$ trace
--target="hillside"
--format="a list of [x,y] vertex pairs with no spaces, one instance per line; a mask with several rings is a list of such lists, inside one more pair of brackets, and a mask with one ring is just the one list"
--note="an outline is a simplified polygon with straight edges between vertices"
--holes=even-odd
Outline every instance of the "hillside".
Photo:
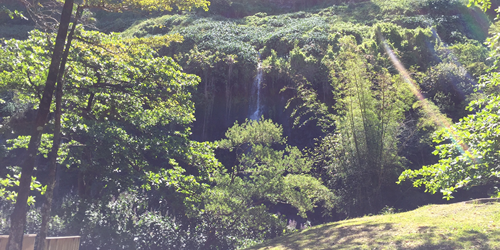
[[[160,54],[174,57],[186,72],[202,77],[196,98],[196,120],[193,125],[193,140],[210,141],[223,138],[227,128],[248,118],[255,101],[256,92],[253,86],[259,65],[263,71],[260,104],[263,117],[282,125],[289,144],[301,148],[317,148],[318,139],[324,137],[335,130],[333,115],[337,113],[341,89],[338,84],[345,69],[338,65],[339,55],[345,46],[340,40],[345,37],[354,37],[356,44],[356,53],[366,58],[367,70],[374,74],[367,77],[376,85],[375,75],[386,70],[392,75],[400,74],[388,59],[383,43],[389,44],[394,50],[404,67],[410,71],[423,96],[435,104],[440,111],[454,122],[465,115],[465,106],[480,75],[484,74],[491,64],[488,60],[488,48],[484,45],[492,19],[477,8],[468,8],[466,0],[434,0],[384,1],[375,0],[371,1],[324,1],[316,6],[299,9],[275,8],[267,12],[251,13],[235,18],[217,14],[220,8],[208,13],[198,12],[165,15],[136,22],[120,34],[126,37],[146,37],[165,34],[182,34],[184,41],[161,50]],[[424,125],[422,111],[411,96],[405,102],[404,125],[398,151],[405,160],[403,168],[418,168],[436,161],[430,141],[422,138],[429,137],[437,127]],[[440,197],[434,199],[406,186],[395,184],[396,176],[391,176],[383,184],[386,194],[381,202],[404,210],[412,209],[429,201],[440,202]],[[377,208],[350,208],[351,212],[341,211],[353,216],[376,212],[384,206],[376,205]],[[234,1],[230,11],[246,1]],[[231,164],[229,157],[220,157],[223,164]],[[255,1],[257,7],[268,1]],[[247,9],[252,9],[253,5],[248,2]],[[325,181],[336,183],[327,177]]]
[[500,203],[493,203],[475,204],[462,202],[448,205],[428,205],[409,212],[371,216],[347,220],[316,226],[272,240],[248,249],[297,249],[403,249],[500,249]]
[[[67,65],[59,65],[59,104],[45,102],[48,113],[44,130],[31,126],[45,92],[48,71],[55,54],[52,41],[58,28],[62,1],[42,0],[35,10],[47,14],[38,23],[42,30],[35,30],[35,21],[17,0],[5,0],[0,5],[0,187],[6,198],[0,196],[0,233],[7,233],[22,164],[29,155],[34,160],[33,182],[38,186],[46,185],[56,175],[50,235],[81,235],[81,249],[241,249],[276,238],[268,246],[315,249],[319,247],[437,249],[498,248],[498,205],[440,204],[500,195],[498,163],[500,156],[500,74],[495,69],[500,63],[500,23],[493,19],[500,0],[495,0],[486,12],[464,0],[212,0],[208,12],[201,8],[156,10],[155,4],[198,2],[207,7],[207,0],[137,1],[76,1],[71,23],[79,19],[74,31],[67,34]],[[38,233],[44,194],[35,188],[30,194],[33,202],[28,214],[26,232]],[[39,154],[28,154],[26,147],[36,150],[37,144],[27,144],[33,131],[41,134]],[[294,234],[287,234],[306,223],[319,226]],[[412,211],[407,213],[387,214],[392,211]],[[57,175],[49,173],[48,169],[57,169]],[[383,212],[387,215],[362,217]]]
[[[327,1],[331,6],[320,5],[299,10],[283,8],[277,9],[287,13],[275,15],[261,12],[239,18],[230,18],[215,14],[199,12],[163,16],[137,21],[122,33],[126,37],[145,37],[157,35],[180,33],[185,40],[161,51],[162,55],[175,56],[186,72],[197,74],[203,79],[199,91],[205,100],[198,100],[197,119],[193,129],[193,138],[200,140],[215,140],[223,137],[225,130],[235,122],[247,119],[253,83],[260,56],[265,71],[262,103],[264,116],[284,125],[285,131],[292,143],[301,147],[314,147],[314,139],[323,134],[320,128],[311,124],[299,127],[294,125],[294,119],[308,120],[310,116],[306,111],[293,114],[292,110],[301,105],[299,99],[287,106],[288,101],[297,95],[296,86],[305,83],[318,94],[319,101],[330,107],[335,103],[328,67],[325,61],[332,58],[340,50],[339,39],[344,36],[354,36],[360,48],[360,53],[373,55],[371,63],[377,71],[385,67],[393,74],[397,73],[388,61],[380,39],[384,39],[396,49],[399,57],[406,68],[429,75],[449,74],[441,71],[455,71],[449,68],[434,70],[449,62],[449,50],[474,78],[484,73],[486,67],[486,49],[482,44],[485,40],[491,23],[488,17],[476,8],[467,8],[467,0],[446,1],[436,0],[416,1]],[[442,110],[454,119],[463,116],[463,98],[450,96],[447,104],[438,104]],[[423,91],[428,92],[431,100],[437,95],[436,90],[427,88],[424,83]],[[235,63],[230,66],[222,58],[235,55]],[[458,76],[457,81],[468,81],[462,85],[471,86],[467,76]],[[120,31],[125,19],[119,19],[114,23]],[[234,1],[231,9],[241,5],[240,1]],[[197,52],[202,57],[191,62]],[[465,56],[471,52],[473,56]],[[231,75],[227,74],[231,67]]]

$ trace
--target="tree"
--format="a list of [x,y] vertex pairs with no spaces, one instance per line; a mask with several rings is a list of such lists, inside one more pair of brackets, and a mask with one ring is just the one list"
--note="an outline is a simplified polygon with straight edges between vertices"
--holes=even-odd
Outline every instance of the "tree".
[[329,184],[336,196],[339,210],[344,212],[349,216],[365,214],[381,208],[382,200],[381,192],[383,187],[387,186],[391,179],[396,179],[398,167],[402,164],[398,148],[399,142],[398,137],[400,133],[405,110],[409,109],[410,92],[399,76],[392,76],[387,72],[373,73],[369,71],[370,67],[365,58],[361,55],[353,36],[345,36],[339,40],[342,48],[335,60],[336,67],[332,72],[333,86],[338,94],[337,105],[338,106],[335,132],[327,135],[322,140],[317,150],[318,159],[325,167],[329,176]]
[[44,125],[45,125],[49,111],[55,84],[59,70],[64,47],[73,7],[73,0],[67,0],[64,5],[61,17],[61,23],[57,35],[52,58],[46,83],[32,131],[30,142],[28,148],[28,156],[23,163],[18,193],[15,208],[11,215],[11,225],[7,247],[8,250],[21,250],[22,247],[23,233],[26,217],[27,207],[27,201],[29,194],[31,178],[33,171],[36,157]]
[[319,204],[331,209],[333,194],[316,178],[310,174],[312,163],[297,147],[285,146],[286,140],[282,135],[282,128],[271,121],[262,119],[258,121],[247,121],[241,124],[236,124],[226,132],[226,138],[218,142],[218,147],[227,150],[233,154],[235,161],[213,173],[215,185],[204,193],[204,212],[210,221],[207,243],[230,236],[238,238],[264,238],[276,236],[282,232],[283,228],[280,224],[280,218],[268,211],[271,204],[288,204],[297,209],[300,216],[306,217],[306,212],[311,211]]
[[455,121],[466,115],[465,107],[467,106],[466,97],[473,93],[473,90],[476,84],[475,80],[471,78],[469,74],[463,66],[459,66],[455,63],[442,63],[429,68],[426,73],[422,78],[420,85],[422,93],[429,100],[436,104],[439,108],[441,112]]
[[[66,0],[63,7],[57,35],[50,66],[45,85],[43,95],[41,99],[28,148],[28,156],[23,164],[21,178],[15,208],[11,216],[11,227],[8,246],[8,250],[20,250],[22,245],[23,229],[25,222],[26,206],[26,202],[29,195],[29,188],[38,147],[39,147],[41,135],[49,113],[56,82],[65,70],[65,62],[67,58],[67,51],[63,56],[63,51],[66,44],[66,52],[71,46],[72,33],[68,34],[68,29],[71,19],[74,2],[73,0]],[[117,11],[130,8],[137,8],[145,10],[165,10],[170,11],[174,5],[181,9],[189,9],[193,7],[202,7],[206,9],[210,2],[203,0],[190,0],[186,1],[182,0],[171,1],[153,0],[129,0],[117,2],[111,1],[94,1],[90,0],[78,5],[76,17],[85,8],[95,7],[104,9]],[[73,27],[77,26],[78,18],[73,19]]]
[[[81,166],[79,184],[81,196],[90,199],[98,199],[103,194],[92,194],[92,190],[99,187],[105,192],[115,195],[125,189],[134,189],[142,185],[145,189],[160,188],[162,197],[174,212],[169,211],[176,216],[184,211],[182,199],[189,199],[194,189],[199,188],[199,183],[207,180],[207,172],[215,161],[208,145],[189,140],[190,130],[189,125],[194,119],[194,104],[190,97],[199,81],[198,77],[181,73],[179,67],[168,57],[156,58],[146,44],[136,54],[123,63],[121,58],[105,57],[93,63],[94,59],[106,51],[96,51],[92,52],[82,49],[79,57],[88,58],[82,64],[89,64],[70,76],[77,86],[71,93],[75,96],[81,96],[79,100],[69,100],[68,106],[76,106],[77,111],[84,109],[83,117],[67,116],[69,128],[77,128],[77,132],[69,130],[65,136],[75,139],[86,147],[80,147],[71,152],[72,164]],[[108,41],[107,45],[119,45],[119,40],[114,39],[108,40],[105,35],[103,39]],[[118,47],[130,48],[126,45]]]
[[498,184],[500,176],[499,162],[500,156],[500,117],[499,113],[500,107],[500,97],[497,86],[500,82],[500,77],[499,73],[493,73],[485,82],[483,89],[489,88],[492,93],[478,100],[472,101],[468,106],[468,110],[477,112],[461,119],[455,124],[448,128],[442,128],[433,135],[433,142],[439,143],[434,152],[440,159],[438,163],[415,170],[405,170],[399,178],[399,183],[411,178],[415,187],[425,186],[427,191],[432,193],[441,192],[446,199],[453,198],[452,194],[461,188],[467,188],[484,184]]
[[[476,112],[463,118],[452,126],[443,128],[434,134],[433,141],[439,144],[434,152],[441,159],[434,165],[424,166],[420,169],[404,171],[399,178],[399,183],[405,180],[411,179],[416,187],[425,185],[426,191],[434,193],[440,191],[447,200],[453,198],[452,194],[458,189],[471,187],[484,184],[499,184],[500,172],[498,161],[500,149],[499,139],[500,135],[500,96],[498,92],[498,86],[500,82],[500,75],[497,71],[484,77],[476,90],[482,90],[482,94],[478,93],[478,99],[469,103],[467,110]],[[495,33],[492,38],[487,39],[491,49],[490,57],[495,59],[494,68],[498,67],[500,33]],[[491,2],[487,0],[471,0],[469,4],[479,4],[484,11],[490,8]],[[497,189],[496,197],[500,194]]]
[[[189,140],[190,130],[188,125],[194,121],[194,104],[190,98],[199,81],[199,77],[182,73],[180,67],[167,57],[156,57],[154,46],[155,37],[147,40],[151,43],[146,44],[140,39],[124,39],[115,34],[109,35],[81,30],[77,30],[73,47],[69,54],[68,70],[65,75],[61,130],[67,150],[59,151],[57,162],[74,168],[78,167],[79,177],[79,192],[82,198],[96,198],[119,194],[119,189],[136,189],[141,186],[147,189],[167,184],[176,187],[187,195],[194,190],[190,187],[207,181],[209,169],[216,163],[210,146]],[[1,72],[2,79],[0,86],[17,91],[21,102],[36,102],[46,74],[49,56],[44,49],[48,44],[43,33],[34,30],[27,41],[8,40],[0,54],[5,60],[0,65],[5,71]],[[90,189],[100,188],[100,193],[91,195]],[[183,193],[179,199],[168,203],[183,203]],[[183,173],[187,171],[194,174],[196,178]],[[173,192],[168,190],[162,193],[167,196]]]
[[469,0],[469,4],[468,6],[476,5],[480,7],[483,11],[485,11],[491,8],[491,0]]

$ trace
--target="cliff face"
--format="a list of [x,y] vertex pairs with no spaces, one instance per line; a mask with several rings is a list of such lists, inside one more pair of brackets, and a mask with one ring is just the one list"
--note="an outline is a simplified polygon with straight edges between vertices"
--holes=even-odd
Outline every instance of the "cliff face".
[[277,0],[269,0],[271,3],[280,8],[285,9],[292,9],[296,3],[298,1]]
[[315,6],[319,4],[331,5],[344,4],[348,4],[346,5],[371,1],[369,0],[333,0],[335,1],[329,0],[275,0],[268,0],[268,2],[277,7],[282,9],[289,10],[299,10],[302,8],[307,8]]

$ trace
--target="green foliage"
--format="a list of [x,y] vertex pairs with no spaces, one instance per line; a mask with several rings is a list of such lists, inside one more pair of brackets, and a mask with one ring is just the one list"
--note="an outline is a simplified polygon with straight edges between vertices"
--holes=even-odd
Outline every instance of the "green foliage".
[[[158,200],[150,196],[133,192],[124,192],[114,199],[84,206],[80,205],[83,201],[69,198],[65,202],[65,216],[61,218],[66,224],[66,229],[77,226],[80,230],[81,240],[81,248],[89,249],[103,247],[107,249],[202,249],[203,239],[200,237],[202,226],[193,226],[191,229],[188,225],[184,225],[184,221],[170,217],[164,213],[159,205]],[[84,221],[78,225],[74,224],[79,222],[74,217],[81,213],[81,208],[86,215]],[[80,204],[78,207],[73,204]]]
[[[15,174],[13,175],[8,174],[4,177],[0,177],[0,198],[1,196],[0,202],[9,201],[14,204],[16,201],[17,193],[14,188],[19,186],[20,173],[19,169],[14,168],[10,167],[11,171]],[[39,192],[42,196],[45,193],[46,187],[41,185],[36,179],[33,175],[31,179],[30,190]],[[32,205],[36,202],[34,196],[29,196],[27,202],[30,207]]]
[[289,109],[293,109],[290,116],[293,120],[293,126],[297,127],[301,127],[312,121],[317,121],[318,125],[323,130],[327,131],[334,126],[334,119],[328,107],[325,103],[320,102],[318,95],[314,89],[310,85],[306,80],[301,82],[297,83],[296,92],[296,96],[290,99],[285,107],[285,108]]
[[266,78],[270,80],[270,84],[273,88],[280,82],[286,82],[289,78],[290,66],[290,62],[286,58],[278,56],[276,51],[272,48],[270,55],[263,60],[261,66],[263,70],[266,74]]
[[194,44],[201,50],[205,50],[218,51],[225,54],[233,54],[238,56],[240,63],[248,65],[256,65],[257,61],[257,54],[252,45],[258,41],[259,37],[263,35],[263,30],[253,29],[238,25],[234,21],[218,20],[211,20],[199,19],[195,19],[191,25],[175,31],[180,33],[188,42],[184,46]]
[[[269,204],[276,204],[280,203],[289,204],[298,210],[299,214],[305,218],[307,211],[311,211],[320,204],[330,208],[333,195],[321,182],[310,174],[312,162],[303,155],[298,148],[283,145],[286,141],[282,136],[282,128],[268,120],[259,121],[247,121],[241,125],[236,124],[225,133],[227,138],[218,142],[219,147],[234,153],[236,157],[236,163],[214,173],[214,179],[215,185],[204,194],[205,204],[205,213],[213,220],[219,223],[213,225],[213,230],[222,236],[226,232],[234,231],[245,237],[252,236],[259,239],[283,234],[284,226],[279,217],[267,211]],[[275,148],[284,148],[279,150]]]
[[[442,129],[435,133],[433,141],[439,144],[434,152],[440,159],[438,163],[423,167],[417,170],[407,170],[400,175],[399,182],[409,179],[413,179],[414,186],[426,186],[426,191],[434,193],[440,191],[446,199],[453,198],[452,194],[460,188],[469,188],[473,186],[490,183],[498,183],[498,179],[500,175],[497,162],[499,157],[498,152],[499,152],[498,137],[500,134],[499,124],[500,120],[498,113],[500,106],[500,97],[495,93],[481,99],[471,102],[467,108],[471,111],[476,111],[475,114],[469,115],[458,122],[449,128]],[[490,87],[498,86],[498,73],[493,73],[487,84]]]
[[211,5],[210,12],[232,18],[239,17],[243,17],[261,13],[275,14],[298,10],[299,9],[314,8],[320,6],[328,6],[334,4],[338,4],[345,1],[331,0],[313,0],[309,1],[293,0],[280,1],[270,0],[212,0]]
[[[444,41],[450,43],[470,41],[466,37],[477,39],[471,32],[478,29],[468,25],[479,21],[470,19],[472,14],[468,11],[463,1],[452,1],[448,6],[445,2],[432,0],[420,1],[407,1],[368,1],[356,3],[337,2],[328,7],[301,11],[277,15],[261,12],[239,19],[235,19],[212,15],[189,14],[185,15],[169,15],[141,22],[127,30],[126,35],[146,36],[156,34],[181,34],[185,39],[182,44],[175,44],[162,52],[168,55],[177,55],[180,63],[188,72],[198,74],[209,87],[198,89],[198,93],[206,98],[197,98],[197,116],[202,118],[195,122],[193,131],[204,136],[195,137],[200,140],[215,139],[220,138],[223,134],[220,128],[230,126],[234,120],[246,118],[241,114],[248,105],[248,96],[258,62],[259,51],[264,71],[264,93],[276,95],[280,89],[286,89],[281,94],[289,98],[297,93],[298,85],[320,93],[317,97],[328,106],[334,105],[327,70],[321,62],[328,53],[337,53],[340,49],[339,39],[346,35],[352,35],[377,71],[387,67],[392,75],[396,73],[381,44],[384,39],[393,48],[395,53],[406,67],[423,72],[440,61],[436,54],[435,48],[439,43],[438,35],[442,36]],[[239,60],[230,67],[224,62],[211,63],[211,67],[203,71],[194,63],[186,64],[193,51],[215,55],[236,55]],[[280,107],[279,100],[266,100],[265,105],[269,107],[270,117],[277,119]],[[226,99],[220,98],[207,101],[207,96],[213,97],[226,94]],[[449,34],[466,34],[461,39],[449,37]],[[227,109],[237,112],[228,120]],[[244,3],[250,8],[262,1]],[[216,5],[232,4],[225,1],[218,1]],[[228,68],[232,70],[231,76],[227,76]],[[400,11],[408,15],[402,18]],[[478,61],[477,71],[482,67]]]
[[[423,71],[428,67],[436,63],[436,57],[434,49],[437,42],[436,38],[433,37],[432,29],[419,27],[412,29],[403,28],[392,23],[379,22],[379,23],[375,24],[371,32],[371,38],[377,42],[374,45],[370,40],[363,42],[363,47],[367,53],[373,53],[378,55],[381,57],[385,57],[385,51],[382,44],[382,40],[391,47],[396,55],[400,58],[403,64],[408,67],[416,67]],[[383,60],[380,64],[384,65],[390,63],[389,61],[385,62]]]
[[464,67],[453,62],[444,62],[430,68],[421,79],[420,85],[422,92],[427,98],[435,103],[439,107],[440,111],[455,120],[465,115],[465,109],[467,101],[466,97],[472,94],[476,84],[475,80],[472,78]]
[[[159,173],[166,174],[162,178],[188,178],[191,184],[165,183],[156,185],[179,193],[177,202],[181,204],[191,194],[180,191],[199,188],[197,182],[205,181],[213,167],[217,166],[210,145],[189,140],[190,130],[189,125],[194,119],[194,104],[191,100],[192,93],[199,81],[198,77],[181,72],[181,68],[169,57],[155,57],[154,47],[176,38],[168,35],[145,40],[140,38],[124,39],[116,34],[107,35],[102,33],[79,30],[77,34],[78,39],[70,53],[68,68],[64,78],[66,82],[63,99],[62,133],[65,139],[59,155],[59,163],[79,170],[86,184],[80,187],[79,193],[84,196],[115,193],[137,183],[141,185],[152,181],[151,173]],[[0,66],[2,78],[0,86],[19,92],[16,96],[20,102],[36,103],[40,95],[40,86],[44,83],[49,57],[44,48],[47,44],[46,34],[34,30],[29,39],[24,41],[12,40],[7,41],[0,54],[5,59]],[[26,147],[28,137],[21,135],[10,149]],[[42,155],[47,156],[50,141],[45,140],[40,150]],[[96,194],[92,192],[98,186],[101,193]],[[173,172],[166,172],[161,169],[177,169]],[[189,173],[182,169],[179,164],[188,169]],[[193,174],[198,177],[184,177]]]
[[7,16],[11,19],[14,19],[15,17],[19,17],[19,18],[27,20],[27,18],[23,15],[21,11],[16,10],[12,11],[5,7],[6,6],[1,6],[3,7],[0,10],[0,16],[4,14],[9,15]]
[[[486,94],[475,95],[477,99],[469,103],[467,110],[476,112],[465,117],[452,126],[443,128],[434,134],[433,141],[438,144],[434,152],[440,159],[438,163],[422,167],[421,169],[404,171],[399,178],[399,183],[405,180],[411,179],[415,187],[425,186],[427,192],[435,193],[439,191],[443,194],[443,198],[449,199],[453,198],[452,194],[459,189],[485,184],[497,184],[500,176],[498,169],[498,137],[500,133],[498,112],[500,107],[500,98],[497,91],[500,77],[497,72],[484,77],[477,90],[483,90]],[[495,48],[498,36],[498,32],[488,43],[494,48],[491,52],[491,56],[495,59],[494,66],[498,61],[498,52]],[[470,4],[481,4],[484,11],[488,8],[491,3],[487,1],[470,1]]]
[[[77,234],[81,236],[80,249],[96,249],[103,246],[110,250],[127,249],[204,249],[204,238],[202,237],[204,226],[199,220],[191,223],[184,218],[167,215],[166,206],[169,201],[160,199],[150,192],[127,191],[115,197],[103,196],[100,200],[88,201],[71,195],[63,198],[59,207],[53,209],[54,214],[49,225],[49,235]],[[41,224],[40,209],[33,206],[28,210],[26,233],[37,233]],[[1,214],[0,219],[0,233],[8,234],[7,216],[12,208],[10,204],[0,203]]]
[[[219,0],[211,2],[224,17],[193,12],[163,16],[138,22],[122,34],[91,32],[78,27],[64,78],[62,148],[59,152],[58,163],[68,167],[63,174],[70,184],[65,192],[74,189],[81,198],[67,200],[58,214],[55,232],[81,232],[83,247],[117,249],[125,248],[228,249],[245,246],[286,233],[286,220],[270,211],[282,204],[292,207],[302,216],[334,205],[348,216],[376,213],[387,204],[385,190],[391,189],[405,162],[400,151],[408,140],[426,141],[426,133],[405,126],[432,130],[428,117],[414,100],[386,53],[384,43],[388,45],[417,79],[425,95],[436,102],[435,110],[442,110],[457,120],[464,115],[465,98],[472,92],[474,80],[488,69],[486,48],[472,39],[482,39],[481,21],[474,10],[467,10],[463,1],[418,0],[396,1],[287,1],[271,11],[284,12],[307,5],[334,3],[327,7],[277,15],[260,12],[277,1],[264,0]],[[14,160],[28,143],[23,129],[15,127],[14,108],[21,107],[37,108],[46,75],[54,35],[33,31],[28,40],[4,40],[0,49],[0,90],[9,92],[0,96],[6,102],[0,105],[5,132],[0,140],[14,138],[0,155]],[[215,143],[198,141],[217,140],[233,121],[244,119],[248,106],[248,97],[258,64],[265,72],[261,95],[280,98],[262,98],[266,107],[264,116],[280,122],[282,127],[267,120],[238,122],[226,132],[226,138]],[[153,6],[151,0],[117,2],[105,1],[101,7],[115,10],[142,5],[146,9],[171,7],[183,1],[164,1],[163,5]],[[121,31],[139,17],[124,13],[117,21],[113,26]],[[43,163],[49,151],[50,138],[44,134],[39,160]],[[313,145],[315,137],[318,142],[314,158],[298,149]],[[497,158],[495,145],[486,143],[482,149],[495,148],[483,157]],[[481,121],[494,124],[495,116],[485,114]],[[495,144],[496,129],[484,135]],[[443,156],[456,153],[453,148],[443,147]],[[218,155],[225,166],[220,165],[214,155],[215,148]],[[51,119],[45,132],[50,134],[53,124]],[[497,89],[493,84],[487,84],[488,91]],[[241,19],[225,18],[252,14]],[[11,185],[13,181],[2,179],[4,185]],[[466,185],[481,184],[471,180]],[[289,138],[283,138],[284,127]],[[487,111],[494,114],[496,106]],[[485,98],[478,92],[475,98]]]
[[188,24],[190,18],[186,15],[165,15],[160,17],[143,20],[139,22],[132,27],[121,33],[123,37],[143,37],[149,35],[155,35],[163,33],[163,34],[167,33],[172,30],[176,26],[184,26]]
[[488,44],[491,51],[490,54],[490,58],[492,59],[493,63],[493,68],[498,68],[500,59],[500,23],[497,21],[491,26],[490,33],[491,36],[487,39],[487,44]]
[[408,88],[399,76],[392,76],[385,71],[378,73],[369,72],[370,66],[363,57],[357,54],[357,45],[353,36],[347,36],[340,39],[342,49],[335,59],[335,71],[338,75],[338,81],[333,82],[334,86],[340,97],[337,101],[339,107],[335,133],[325,136],[317,149],[318,159],[326,169],[329,176],[329,184],[336,196],[339,210],[345,212],[348,216],[357,215],[380,209],[381,189],[389,184],[391,179],[395,178],[402,160],[398,152],[398,137],[400,133],[405,111],[409,109],[412,98]]
[[[38,232],[40,227],[41,222],[40,209],[37,209],[33,201],[30,206],[26,216],[26,223],[25,232],[29,234],[34,234]],[[0,200],[0,233],[3,235],[9,234],[10,220],[8,216],[13,211],[14,205],[12,202],[4,200]],[[50,228],[51,228],[50,232],[51,232],[55,235],[62,235],[62,232],[57,229],[61,224],[57,217],[55,217],[52,222]]]
[[487,48],[480,44],[472,42],[468,43],[458,43],[453,45],[449,47],[449,51],[453,53],[451,56],[453,61],[460,63],[467,71],[472,77],[477,78],[486,73],[486,72],[491,65],[491,63],[487,61],[489,52]]
[[[20,136],[15,139],[7,140],[7,143],[12,145],[13,146],[7,148],[7,150],[13,150],[19,148],[27,149],[29,141],[31,136]],[[43,155],[46,158],[50,150],[53,135],[45,134],[42,137],[39,149],[39,153]]]
[[491,1],[489,0],[469,0],[469,4],[468,5],[469,7],[473,5],[477,5],[484,11],[485,11],[491,8]]
[[126,0],[118,2],[114,1],[88,0],[83,3],[87,6],[92,7],[99,7],[106,10],[116,11],[120,11],[128,9],[137,9],[149,11],[172,11],[175,6],[180,10],[190,10],[193,8],[202,8],[206,11],[211,2],[204,0],[175,0],[171,1],[157,0]]

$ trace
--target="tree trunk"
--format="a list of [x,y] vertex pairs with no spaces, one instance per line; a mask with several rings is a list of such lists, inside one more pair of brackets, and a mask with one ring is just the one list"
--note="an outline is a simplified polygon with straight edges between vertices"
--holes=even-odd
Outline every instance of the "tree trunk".
[[216,229],[213,227],[211,227],[207,235],[207,239],[204,246],[204,249],[210,249],[216,239]]
[[54,49],[44,90],[35,121],[28,148],[28,155],[23,163],[18,193],[14,210],[10,218],[11,222],[9,238],[7,245],[7,250],[21,250],[26,219],[27,205],[27,201],[30,190],[31,179],[38,150],[43,130],[46,123],[49,112],[56,81],[58,77],[58,73],[63,52],[69,25],[71,18],[74,0],[66,0],[62,10],[61,19],[58,32],[56,38]]
[[56,106],[54,126],[54,131],[52,151],[49,157],[48,178],[47,189],[45,195],[46,199],[42,207],[41,215],[42,217],[42,221],[38,238],[37,250],[44,250],[45,246],[45,240],[47,236],[48,224],[50,221],[51,208],[53,199],[53,193],[55,185],[55,180],[57,165],[57,160],[61,139],[61,124],[62,108],[63,84],[63,76],[65,72],[65,68],[74,33],[79,19],[83,10],[79,5],[72,26],[72,28],[68,36],[65,50],[63,54],[57,79],[56,92]]
[[45,240],[47,236],[48,226],[50,219],[51,208],[52,204],[54,187],[55,187],[55,178],[57,165],[57,161],[58,151],[60,147],[61,135],[61,112],[62,90],[62,82],[57,82],[56,96],[56,100],[55,123],[54,130],[53,143],[52,150],[49,156],[48,177],[47,187],[45,195],[45,201],[42,206],[41,212],[42,220],[38,236],[37,243],[37,250],[44,250],[45,244]]

